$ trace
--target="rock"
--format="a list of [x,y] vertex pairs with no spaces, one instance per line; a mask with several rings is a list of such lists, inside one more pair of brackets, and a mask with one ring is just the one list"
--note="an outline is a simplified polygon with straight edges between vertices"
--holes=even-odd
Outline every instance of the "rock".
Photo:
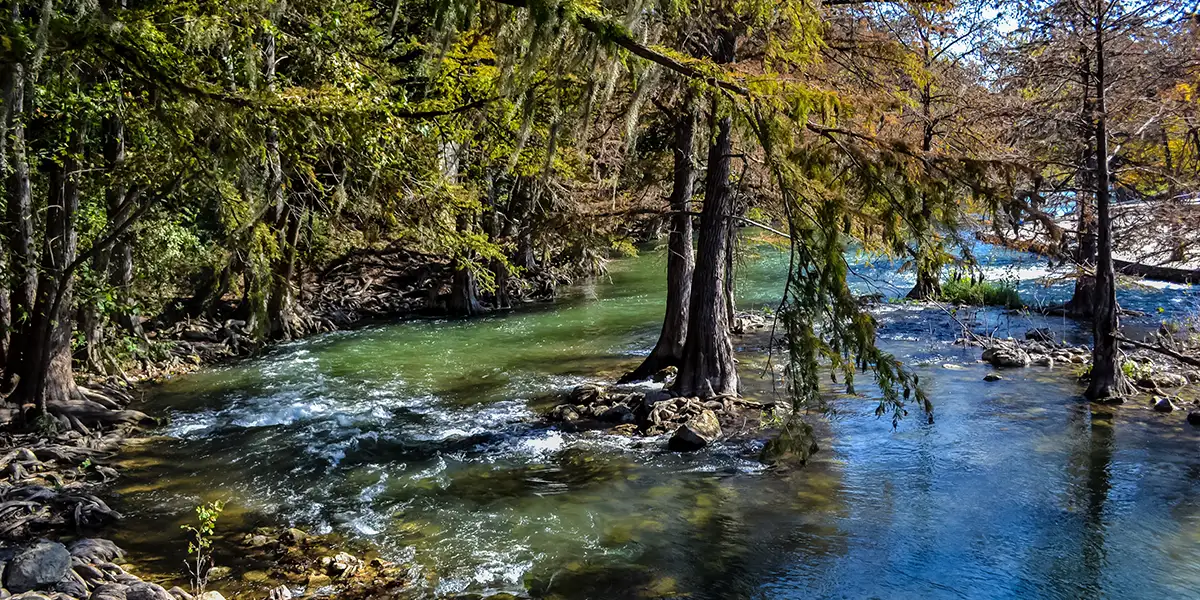
[[83,598],[87,597],[88,593],[86,585],[82,582],[78,576],[68,575],[68,577],[54,585],[54,591],[75,598]]
[[572,403],[577,404],[588,404],[594,402],[603,396],[605,389],[601,386],[594,384],[583,384],[576,387],[570,392],[569,397]]
[[288,545],[297,545],[304,541],[308,536],[308,534],[301,530],[296,528],[290,528],[282,534],[280,538],[282,542]]
[[706,408],[697,415],[691,418],[676,430],[668,442],[668,448],[673,451],[680,452],[696,451],[705,447],[717,440],[722,433],[718,418],[714,412]]
[[646,393],[642,402],[648,406],[652,406],[658,403],[672,398],[671,394],[665,390],[654,390]]
[[308,574],[306,585],[307,589],[312,590],[330,585],[332,581],[330,577],[326,575],[317,573]]
[[293,596],[289,588],[282,585],[273,589],[272,589],[268,597],[268,600],[291,600]]
[[1018,348],[1007,346],[997,346],[985,350],[982,359],[999,368],[1006,368],[1025,367],[1030,364],[1030,357],[1026,352]]
[[124,552],[113,542],[105,539],[85,538],[73,542],[69,547],[70,555],[86,563],[111,562],[124,556]]
[[265,535],[257,534],[259,535],[249,535],[246,539],[244,544],[252,548],[261,548],[270,545],[273,541]]
[[673,381],[677,375],[678,371],[678,368],[674,366],[668,366],[658,371],[651,377],[651,381],[661,383],[665,383],[669,381]]
[[1054,342],[1054,333],[1048,328],[1035,328],[1026,331],[1024,335],[1025,339],[1040,342]]
[[202,594],[195,599],[198,600],[226,600],[219,592],[215,591],[209,591]]
[[177,586],[176,586],[167,591],[177,600],[194,600],[194,597],[188,592]]
[[41,541],[31,546],[19,554],[7,564],[4,573],[4,587],[14,593],[51,588],[66,577],[71,564],[71,555],[65,546],[56,542]]
[[1157,371],[1139,380],[1139,385],[1147,387],[1175,388],[1187,385],[1188,381],[1186,377],[1179,374],[1166,371]]
[[116,583],[102,583],[93,590],[89,600],[127,600],[126,590],[129,588],[124,585]]
[[577,421],[582,417],[571,404],[563,404],[556,407],[550,412],[549,417],[551,420],[563,422],[573,422]]
[[231,575],[232,569],[227,566],[214,566],[209,569],[206,577],[210,580],[219,580],[227,578]]
[[1187,422],[1194,426],[1200,427],[1200,410],[1190,410],[1187,416]]
[[954,370],[958,371],[961,370],[965,370],[965,367],[958,365],[950,363],[946,363],[942,365],[942,369],[950,370]]
[[989,373],[984,376],[983,380],[988,382],[992,382],[1001,380],[1003,378],[999,374],[993,373]]
[[1168,397],[1162,396],[1156,396],[1153,400],[1153,409],[1157,412],[1171,412],[1177,409],[1177,408]]
[[157,584],[146,582],[131,585],[127,590],[126,595],[127,600],[175,600],[166,590]]
[[634,423],[635,417],[631,409],[623,404],[615,404],[598,415],[599,419],[606,422],[622,424],[627,423]]
[[326,573],[332,577],[351,577],[358,572],[362,565],[361,560],[347,553],[343,552],[331,557],[326,557],[321,560],[326,569]]
[[1046,355],[1038,355],[1034,356],[1030,356],[1030,360],[1032,364],[1039,366],[1043,366],[1053,368],[1055,363],[1053,357]]

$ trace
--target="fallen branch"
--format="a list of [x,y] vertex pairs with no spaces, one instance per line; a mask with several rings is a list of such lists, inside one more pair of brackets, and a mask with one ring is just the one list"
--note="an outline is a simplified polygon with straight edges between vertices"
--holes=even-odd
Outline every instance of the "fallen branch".
[[1118,334],[1113,334],[1113,337],[1119,342],[1128,344],[1132,346],[1157,352],[1175,359],[1183,363],[1191,366],[1200,367],[1200,358],[1195,357],[1183,354],[1159,344],[1151,344],[1130,339]]

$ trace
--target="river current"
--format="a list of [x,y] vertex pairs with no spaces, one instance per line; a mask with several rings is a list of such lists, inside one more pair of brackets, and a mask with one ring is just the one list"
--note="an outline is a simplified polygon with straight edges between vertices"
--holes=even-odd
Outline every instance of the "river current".
[[[650,350],[662,320],[665,262],[661,252],[648,251],[636,258],[614,261],[607,279],[572,287],[560,301],[467,321],[430,320],[371,326],[280,346],[260,358],[175,379],[147,392],[142,409],[171,418],[158,439],[129,450],[116,493],[128,520],[117,541],[135,554],[163,556],[157,570],[178,571],[187,549],[180,528],[200,501],[227,500],[218,559],[236,564],[233,537],[256,524],[282,522],[372,543],[387,558],[416,561],[432,574],[425,591],[432,596],[509,591],[561,598],[1180,598],[1200,595],[1200,435],[1177,414],[1160,415],[1137,403],[1104,408],[1081,400],[1075,365],[1007,371],[1000,382],[981,381],[991,367],[978,363],[979,349],[951,345],[960,326],[941,310],[886,302],[877,309],[882,345],[919,371],[936,409],[932,424],[914,412],[894,429],[890,419],[875,417],[873,397],[832,396],[830,415],[815,415],[823,446],[810,466],[772,471],[754,460],[760,442],[722,443],[692,456],[667,453],[664,439],[637,440],[603,433],[572,434],[534,424],[556,394],[584,382],[612,380]],[[1036,257],[979,248],[988,278],[1017,280],[1026,302],[1062,302],[1071,289]],[[1189,287],[1148,283],[1119,289],[1122,306],[1145,312],[1144,325],[1195,317],[1196,297]],[[764,308],[777,304],[788,262],[780,253],[763,247],[739,267],[739,308]],[[1086,330],[1069,320],[973,309],[955,315],[976,330],[1019,336],[1030,327],[1049,327],[1065,338],[1087,341]],[[913,279],[887,262],[858,257],[855,287],[902,296]],[[747,352],[739,366],[747,396],[769,401],[776,392],[762,356]]]

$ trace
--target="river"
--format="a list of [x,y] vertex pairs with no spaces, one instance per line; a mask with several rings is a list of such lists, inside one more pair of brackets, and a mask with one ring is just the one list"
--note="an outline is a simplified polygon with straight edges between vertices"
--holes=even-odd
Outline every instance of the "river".
[[[179,571],[186,546],[180,528],[200,501],[220,499],[231,503],[220,523],[219,560],[235,563],[232,537],[257,524],[284,522],[372,543],[388,558],[415,561],[434,574],[424,590],[430,595],[527,591],[557,598],[1193,598],[1200,588],[1200,437],[1179,414],[1160,415],[1141,405],[1098,407],[1082,401],[1073,365],[1008,371],[1001,382],[986,383],[978,349],[951,345],[959,326],[940,310],[885,303],[878,310],[882,345],[918,370],[936,407],[933,424],[914,412],[893,429],[890,419],[874,416],[875,399],[832,396],[831,414],[819,417],[822,449],[805,469],[770,471],[754,460],[758,442],[721,443],[694,456],[666,453],[664,440],[641,441],[604,433],[570,434],[532,424],[550,395],[586,381],[610,381],[652,347],[662,315],[664,258],[651,250],[636,258],[613,262],[608,279],[572,287],[561,301],[468,321],[416,321],[335,333],[279,347],[260,358],[183,377],[147,391],[142,409],[171,417],[160,438],[127,451],[115,505],[128,515],[116,541],[138,556],[160,556],[156,570]],[[778,252],[763,249],[739,267],[739,308],[760,308],[777,302],[787,262]],[[988,277],[1018,279],[1025,299],[1063,300],[1070,289],[1038,281],[1050,273],[1031,256],[982,249]],[[1158,286],[1120,289],[1122,305],[1150,313],[1142,322],[1192,317],[1196,300],[1188,287]],[[978,330],[1020,335],[1031,326],[1049,326],[1065,337],[1086,340],[1086,331],[1069,321],[985,311],[961,311],[957,317]],[[856,287],[896,295],[912,284],[889,263],[858,259]],[[768,400],[775,393],[760,357],[746,353],[740,369],[748,396]]]

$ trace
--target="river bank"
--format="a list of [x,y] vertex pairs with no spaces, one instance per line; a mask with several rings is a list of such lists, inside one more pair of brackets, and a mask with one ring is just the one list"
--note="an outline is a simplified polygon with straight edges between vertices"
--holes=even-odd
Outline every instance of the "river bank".
[[[1030,521],[1060,533],[1065,523],[1091,536],[1096,529],[1086,519],[1113,509],[1112,535],[1144,555],[1181,544],[1187,530],[1177,519],[1194,509],[1169,491],[1186,484],[1192,438],[1180,414],[1162,415],[1137,402],[1109,409],[1077,402],[1076,365],[1008,369],[1003,383],[982,381],[995,368],[979,361],[983,349],[952,344],[962,330],[951,318],[919,305],[882,304],[875,307],[882,345],[918,371],[935,399],[936,423],[906,418],[896,430],[874,415],[874,398],[844,396],[827,384],[832,412],[819,433],[820,450],[803,470],[768,470],[758,459],[764,445],[752,436],[719,441],[697,454],[667,453],[668,435],[639,439],[602,430],[572,432],[539,421],[576,387],[612,382],[652,345],[661,313],[660,265],[651,257],[618,265],[611,281],[573,287],[560,302],[467,321],[422,321],[339,332],[276,347],[257,357],[151,387],[134,407],[170,418],[170,424],[108,460],[123,476],[104,485],[102,499],[129,518],[106,534],[128,551],[134,573],[179,573],[187,550],[179,525],[194,521],[194,506],[219,499],[229,503],[217,526],[217,563],[233,570],[212,586],[232,596],[263,598],[279,585],[308,589],[251,555],[243,543],[261,534],[276,553],[283,525],[331,538],[368,565],[372,550],[384,561],[418,566],[423,577],[410,577],[414,594],[425,596],[557,594],[567,598],[692,595],[699,598],[788,597],[785,589],[827,589],[850,597],[928,592],[930,583],[970,575],[953,564],[998,573],[977,582],[998,597],[1021,566],[947,540],[1018,548],[1022,564],[1052,558],[1032,537]],[[957,317],[977,331],[1020,338],[1030,328],[1047,327],[1077,346],[1087,334],[1074,323],[999,311],[960,309]],[[737,339],[745,398],[766,404],[782,397],[762,344]],[[887,589],[836,573],[877,563],[881,551],[924,565],[910,579],[885,578]],[[1162,558],[1146,588],[1165,593],[1194,584],[1186,553]],[[741,281],[739,306],[763,306],[777,293],[769,262],[748,270]],[[1060,598],[1083,586],[1120,593],[1132,588],[1088,581],[1095,569],[1066,574]],[[1105,488],[1125,489],[1135,481],[1147,497],[1106,503],[1089,495]],[[1028,585],[1054,598],[1058,584],[1034,572]],[[978,494],[986,487],[1019,501],[1000,505]],[[914,508],[934,504],[938,517]]]

